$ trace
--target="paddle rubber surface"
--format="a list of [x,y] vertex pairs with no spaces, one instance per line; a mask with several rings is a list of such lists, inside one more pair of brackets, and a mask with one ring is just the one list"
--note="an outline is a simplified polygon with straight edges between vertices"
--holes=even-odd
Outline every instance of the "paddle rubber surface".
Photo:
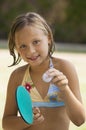
[[33,117],[32,104],[31,98],[29,93],[24,86],[18,86],[18,87],[16,91],[16,98],[19,111],[23,119],[26,123],[31,124],[33,123]]

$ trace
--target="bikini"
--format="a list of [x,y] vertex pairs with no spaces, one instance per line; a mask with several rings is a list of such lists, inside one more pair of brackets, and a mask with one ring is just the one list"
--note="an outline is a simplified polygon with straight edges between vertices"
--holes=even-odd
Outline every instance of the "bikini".
[[[58,87],[53,84],[50,84],[47,94],[44,98],[42,98],[35,86],[33,82],[32,81],[29,71],[30,66],[28,66],[25,73],[22,83],[23,87],[24,85],[25,87],[29,92],[32,100],[32,106],[35,107],[60,107],[65,105],[61,98],[60,97],[60,91]],[[52,68],[53,66],[52,60],[50,58],[50,63],[49,67]]]

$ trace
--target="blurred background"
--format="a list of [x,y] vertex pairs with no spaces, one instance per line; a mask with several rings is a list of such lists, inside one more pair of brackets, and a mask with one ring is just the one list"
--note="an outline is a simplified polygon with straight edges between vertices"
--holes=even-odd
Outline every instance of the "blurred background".
[[[0,0],[0,63],[0,112],[0,130],[2,130],[2,123],[1,125],[4,108],[6,95],[7,84],[9,77],[11,73],[17,66],[16,67],[8,68],[8,66],[12,63],[12,59],[10,57],[8,50],[7,40],[10,29],[10,27],[15,17],[21,14],[21,13],[25,13],[30,11],[39,13],[41,15],[46,19],[52,30],[53,31],[54,39],[56,47],[56,51],[55,55],[61,57],[71,60],[74,64],[77,70],[80,81],[80,86],[83,102],[86,109],[86,0],[38,0],[14,0],[16,1],[8,0]],[[80,127],[77,127],[71,123],[70,130],[86,130],[86,124],[84,124]]]
[[86,0],[49,0],[14,0],[16,1],[8,0],[0,0],[0,39],[7,39],[10,27],[11,24],[14,18],[18,15],[22,13],[24,13],[30,11],[34,11],[42,15],[47,21],[50,25],[53,31],[54,35],[55,42],[70,43],[77,43],[86,44]]

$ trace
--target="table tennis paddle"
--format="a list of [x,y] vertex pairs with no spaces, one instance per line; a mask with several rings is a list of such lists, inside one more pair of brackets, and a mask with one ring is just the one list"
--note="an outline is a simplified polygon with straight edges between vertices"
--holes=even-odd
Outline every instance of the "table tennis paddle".
[[31,124],[33,123],[33,114],[32,105],[32,101],[30,95],[30,94],[26,89],[24,86],[21,85],[17,87],[16,92],[16,99],[19,111],[21,116],[26,123]]

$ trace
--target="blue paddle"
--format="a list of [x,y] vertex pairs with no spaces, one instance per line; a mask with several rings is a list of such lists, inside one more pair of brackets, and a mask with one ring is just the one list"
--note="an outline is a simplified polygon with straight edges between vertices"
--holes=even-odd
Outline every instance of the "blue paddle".
[[24,86],[18,86],[16,90],[16,99],[19,111],[21,116],[26,123],[31,124],[33,123],[33,117],[32,104],[31,98],[29,93]]

